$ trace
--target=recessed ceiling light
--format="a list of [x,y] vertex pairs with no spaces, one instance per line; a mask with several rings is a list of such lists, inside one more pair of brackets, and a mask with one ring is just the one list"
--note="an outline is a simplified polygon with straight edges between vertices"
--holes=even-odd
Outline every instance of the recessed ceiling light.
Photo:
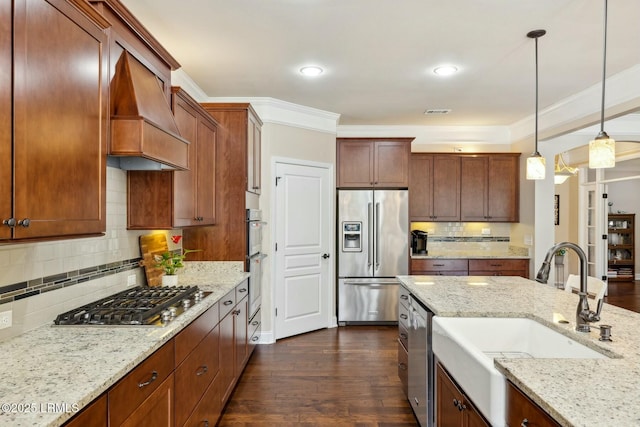
[[300,73],[306,76],[317,76],[323,73],[323,69],[317,66],[306,66],[299,69]]
[[454,74],[458,71],[458,68],[454,66],[450,65],[443,65],[445,66],[441,66],[434,68],[433,72],[438,75],[441,76],[448,76]]

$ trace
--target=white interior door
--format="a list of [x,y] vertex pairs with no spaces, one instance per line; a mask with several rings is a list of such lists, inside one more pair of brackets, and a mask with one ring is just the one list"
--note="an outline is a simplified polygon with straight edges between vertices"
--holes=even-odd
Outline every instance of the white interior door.
[[334,298],[333,259],[334,233],[331,226],[333,219],[334,206],[332,195],[332,172],[330,166],[324,167],[276,162],[275,216],[274,214],[276,244],[275,279],[274,289],[276,306],[275,337],[277,339],[328,327],[334,312],[330,310],[330,303]]

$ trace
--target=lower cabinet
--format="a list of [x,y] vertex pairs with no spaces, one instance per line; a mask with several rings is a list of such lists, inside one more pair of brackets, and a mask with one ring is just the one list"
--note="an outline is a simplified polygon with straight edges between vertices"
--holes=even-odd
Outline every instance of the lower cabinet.
[[471,276],[517,276],[529,278],[529,259],[486,258],[478,259],[454,258],[449,259],[437,258],[411,258],[411,274],[418,275]]
[[467,397],[458,387],[455,382],[448,374],[441,364],[437,362],[436,367],[436,427],[489,427],[490,425],[482,416]]
[[554,420],[535,403],[526,396],[508,380],[507,382],[507,390],[506,394],[507,402],[507,426],[512,427],[528,426],[545,427],[559,427],[560,425]]
[[255,346],[249,344],[249,338],[259,333],[260,320],[259,311],[253,318],[257,325],[248,321],[248,281],[245,280],[120,380],[107,391],[66,423],[67,427],[170,426],[214,426],[244,369]]

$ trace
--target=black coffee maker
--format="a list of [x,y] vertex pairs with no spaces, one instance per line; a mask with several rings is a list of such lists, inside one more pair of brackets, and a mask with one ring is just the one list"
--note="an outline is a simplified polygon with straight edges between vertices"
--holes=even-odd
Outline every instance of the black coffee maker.
[[411,232],[412,236],[412,254],[417,255],[428,255],[427,245],[428,233],[424,231],[420,230],[414,230]]

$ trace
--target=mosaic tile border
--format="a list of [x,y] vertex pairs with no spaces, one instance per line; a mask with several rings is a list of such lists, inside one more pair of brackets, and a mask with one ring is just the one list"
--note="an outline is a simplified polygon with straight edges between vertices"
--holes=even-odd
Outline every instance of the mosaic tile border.
[[75,285],[81,283],[126,271],[140,268],[140,264],[141,258],[137,258],[80,269],[58,274],[3,286],[0,286],[0,305],[6,303],[26,298],[54,290]]
[[481,236],[467,236],[469,237],[461,236],[431,236],[427,237],[429,242],[510,242],[510,237],[505,237],[489,236],[485,237]]

